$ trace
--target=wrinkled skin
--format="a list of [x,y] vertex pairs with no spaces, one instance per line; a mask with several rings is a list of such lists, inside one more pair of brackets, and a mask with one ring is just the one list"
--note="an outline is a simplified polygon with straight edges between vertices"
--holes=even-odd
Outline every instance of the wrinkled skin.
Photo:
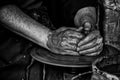
[[74,21],[75,25],[79,28],[78,29],[72,28],[67,28],[63,27],[53,32],[49,37],[48,43],[48,47],[52,50],[52,52],[65,55],[79,55],[94,56],[100,54],[100,53],[102,50],[103,45],[102,40],[103,40],[101,36],[99,31],[96,28],[95,30],[96,24],[95,26],[96,20],[96,12],[94,7],[87,7],[83,8],[79,10],[78,11],[75,16]]
[[52,49],[53,52],[55,53],[62,54],[75,55],[79,55],[78,52],[76,52],[78,42],[84,37],[84,35],[76,30],[72,28],[67,28],[63,27],[55,31],[49,36],[48,45],[49,48]]
[[99,31],[95,30],[97,31],[93,31],[88,34],[85,38],[78,43],[78,47],[77,50],[79,53],[80,54],[91,56],[97,55],[100,54],[100,53],[102,50],[103,45],[102,40],[103,40],[101,36],[100,35]]
[[103,45],[102,40],[103,40],[101,36],[99,31],[96,29],[98,28],[97,23],[99,22],[95,22],[100,20],[96,20],[96,11],[94,7],[86,7],[81,9],[76,13],[74,20],[75,25],[80,28],[83,28],[85,34],[87,34],[87,35],[83,40],[78,43],[78,45],[77,52],[78,50],[79,54],[88,55],[86,56],[91,56],[98,55],[102,50]]
[[101,52],[103,44],[102,41],[102,37],[100,35],[99,31],[95,30],[97,31],[93,31],[86,36],[85,35],[84,33],[80,33],[82,32],[82,27],[81,29],[67,28],[63,27],[53,32],[49,37],[48,43],[48,47],[52,50],[52,52],[59,54],[66,55],[83,55],[92,56],[97,55]]

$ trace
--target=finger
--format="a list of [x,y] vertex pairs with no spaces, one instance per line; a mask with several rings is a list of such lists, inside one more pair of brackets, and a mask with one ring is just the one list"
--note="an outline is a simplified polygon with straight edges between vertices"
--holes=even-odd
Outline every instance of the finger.
[[78,52],[73,51],[69,50],[65,50],[65,51],[60,53],[60,54],[65,55],[79,55]]
[[76,45],[68,43],[69,42],[64,41],[62,42],[61,43],[61,48],[63,49],[67,49],[76,50]]
[[80,28],[76,29],[76,31],[81,32],[83,29],[83,27],[78,27]]
[[79,29],[72,27],[67,27],[68,30],[78,31],[78,29],[81,30],[83,29],[83,27],[81,28],[77,28]]
[[79,54],[83,54],[84,55],[96,52],[102,49],[103,45],[103,43],[100,44],[92,48],[86,50],[80,51],[79,50]]
[[96,38],[96,37],[100,37],[100,35],[99,31],[94,31],[92,32],[86,37],[78,43],[78,46],[80,46],[87,43],[92,40]]
[[77,44],[78,43],[78,39],[77,38],[73,38],[67,37],[69,38],[63,38],[62,42],[65,42],[73,44]]
[[79,32],[75,31],[66,31],[64,35],[68,37],[68,36],[72,37],[81,38],[79,39],[83,38],[83,34]]
[[90,31],[90,30],[92,26],[89,22],[85,22],[84,25],[84,30],[86,31]]
[[90,54],[86,54],[86,56],[94,56],[99,55],[102,51],[102,49],[98,51]]
[[102,43],[103,38],[97,38],[99,39],[95,39],[88,43],[77,48],[77,51],[88,49],[93,47],[101,43]]

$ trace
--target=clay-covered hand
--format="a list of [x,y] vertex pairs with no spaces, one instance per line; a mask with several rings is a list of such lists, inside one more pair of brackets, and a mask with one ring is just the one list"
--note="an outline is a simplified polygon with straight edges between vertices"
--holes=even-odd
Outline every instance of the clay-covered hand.
[[77,51],[77,45],[80,40],[84,38],[84,35],[75,29],[71,28],[61,27],[63,28],[61,28],[57,30],[52,32],[53,33],[49,35],[47,45],[50,50],[55,53],[65,55],[79,55]]
[[103,38],[100,36],[100,32],[97,30],[90,32],[85,38],[78,43],[77,51],[78,51],[80,55],[93,56],[100,54],[101,50],[102,52],[103,46],[103,41],[102,43]]

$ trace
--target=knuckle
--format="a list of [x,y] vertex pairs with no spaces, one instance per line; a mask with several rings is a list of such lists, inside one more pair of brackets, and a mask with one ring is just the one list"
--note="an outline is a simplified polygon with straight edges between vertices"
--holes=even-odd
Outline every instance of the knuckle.
[[77,44],[79,40],[80,39],[76,38],[66,37],[68,38],[63,38],[62,41],[65,42],[75,44]]
[[80,48],[78,47],[75,49],[78,51],[80,51]]
[[101,49],[103,47],[103,43],[98,43],[98,46],[97,44],[96,49]]
[[100,36],[100,32],[96,30],[96,31],[91,32],[90,35],[92,38],[99,36]]
[[98,39],[95,39],[93,40],[89,43],[87,44],[90,44],[90,47],[94,46],[95,44],[96,46],[97,40]]
[[69,49],[75,50],[76,48],[77,47],[73,44],[70,44],[66,42],[61,42],[61,48],[68,49]]
[[101,45],[103,40],[104,39],[100,38],[96,40],[96,44],[100,45],[100,43]]

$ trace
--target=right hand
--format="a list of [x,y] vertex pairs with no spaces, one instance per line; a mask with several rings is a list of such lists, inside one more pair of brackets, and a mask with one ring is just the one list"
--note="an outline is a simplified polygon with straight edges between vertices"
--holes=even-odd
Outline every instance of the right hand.
[[59,29],[51,33],[53,34],[49,35],[47,45],[50,50],[55,53],[65,55],[79,55],[77,51],[76,52],[78,42],[85,37],[84,36],[83,34],[79,32],[81,30],[78,31],[74,28],[69,28],[63,27]]
[[93,56],[99,55],[103,49],[103,40],[102,36],[101,36],[99,31],[97,30],[95,30],[91,32],[86,36],[85,37],[85,38],[78,43],[78,46],[77,51],[78,51],[80,55]]

